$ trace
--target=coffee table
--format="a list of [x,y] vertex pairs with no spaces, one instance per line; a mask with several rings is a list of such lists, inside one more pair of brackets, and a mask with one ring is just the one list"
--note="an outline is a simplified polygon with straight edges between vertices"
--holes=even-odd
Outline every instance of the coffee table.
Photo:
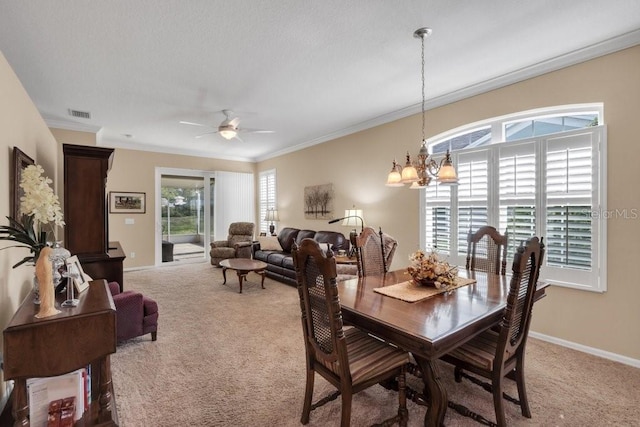
[[236,270],[239,281],[239,293],[242,293],[243,282],[249,272],[254,272],[258,274],[262,277],[261,284],[262,289],[264,289],[264,280],[266,273],[267,264],[265,262],[244,258],[234,258],[230,259],[221,260],[219,264],[222,268],[223,276],[224,280],[223,284],[226,284],[226,269]]

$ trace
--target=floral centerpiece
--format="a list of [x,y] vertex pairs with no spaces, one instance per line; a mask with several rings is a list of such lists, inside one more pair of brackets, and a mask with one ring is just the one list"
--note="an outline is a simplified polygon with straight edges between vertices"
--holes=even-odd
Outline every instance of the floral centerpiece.
[[440,289],[448,289],[454,287],[456,283],[457,271],[457,266],[452,266],[444,261],[440,260],[436,252],[432,251],[429,254],[419,250],[410,255],[410,265],[407,269],[408,273],[412,276],[413,280],[417,285],[424,286],[431,286]]
[[20,185],[25,194],[21,197],[20,211],[21,219],[7,217],[9,224],[0,226],[0,240],[7,240],[17,244],[9,247],[26,247],[30,249],[30,255],[24,258],[13,266],[13,269],[27,262],[36,262],[42,249],[47,246],[47,238],[50,232],[55,239],[55,227],[64,225],[63,217],[58,198],[54,193],[50,185],[53,181],[47,177],[43,176],[44,170],[41,165],[30,165],[23,170]]

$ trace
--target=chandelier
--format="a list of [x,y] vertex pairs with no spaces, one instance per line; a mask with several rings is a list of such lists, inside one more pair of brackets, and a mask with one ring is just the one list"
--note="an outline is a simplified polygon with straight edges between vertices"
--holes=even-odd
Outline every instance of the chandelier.
[[431,181],[434,176],[440,184],[458,184],[457,174],[451,159],[450,151],[447,150],[445,158],[437,163],[429,154],[425,137],[425,71],[424,41],[432,32],[432,28],[424,27],[414,31],[414,37],[421,39],[422,54],[421,59],[422,105],[421,103],[422,121],[422,143],[415,162],[412,162],[410,154],[407,151],[405,164],[402,168],[394,159],[391,170],[388,175],[386,185],[392,187],[401,187],[407,184],[411,184],[410,189],[416,189],[425,188]]

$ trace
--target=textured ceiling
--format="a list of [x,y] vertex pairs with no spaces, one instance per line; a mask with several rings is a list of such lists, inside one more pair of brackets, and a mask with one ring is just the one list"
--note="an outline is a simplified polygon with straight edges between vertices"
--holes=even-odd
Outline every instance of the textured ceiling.
[[[379,0],[272,1],[240,0],[107,0],[103,1],[69,0],[0,1],[0,48],[46,121],[53,127],[96,131],[99,145],[253,161],[281,154],[418,112],[420,101],[420,41],[411,35],[418,27],[433,27],[433,34],[426,42],[426,89],[429,108],[640,43],[640,0],[491,0],[420,0],[387,1]],[[223,139],[218,133],[195,139],[195,136],[216,128],[223,119],[222,109],[233,109],[241,119],[240,127],[274,130],[272,134],[242,134],[243,142]],[[91,119],[71,118],[67,109],[91,112]],[[185,125],[181,121],[211,124],[212,129]]]

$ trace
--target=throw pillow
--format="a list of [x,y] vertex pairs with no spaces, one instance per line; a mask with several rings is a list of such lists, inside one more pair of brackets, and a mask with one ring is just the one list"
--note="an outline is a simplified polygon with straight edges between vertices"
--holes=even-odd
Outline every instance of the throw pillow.
[[281,251],[283,250],[276,236],[261,236],[257,238],[260,245],[261,250],[272,250]]

